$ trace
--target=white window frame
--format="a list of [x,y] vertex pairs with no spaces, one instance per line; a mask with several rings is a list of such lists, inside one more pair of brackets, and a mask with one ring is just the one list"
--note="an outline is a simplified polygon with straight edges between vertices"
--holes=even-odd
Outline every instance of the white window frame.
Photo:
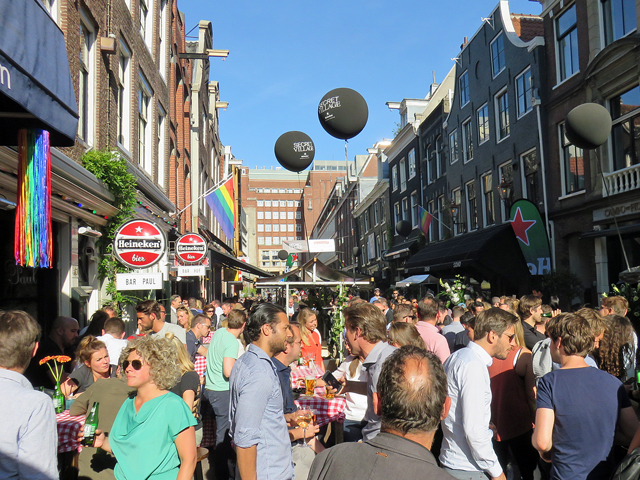
[[272,219],[271,214],[271,213],[272,212],[268,211],[263,212],[265,213],[265,219],[271,220]]
[[293,220],[294,218],[294,212],[289,211],[288,213],[287,211],[287,219],[289,220]]
[[[517,119],[521,118],[532,110],[533,81],[531,68],[529,66],[516,76],[514,83],[515,83],[516,97],[516,107]],[[528,74],[529,74],[530,82],[529,88],[526,87],[526,80],[522,80],[523,85],[525,89],[524,94],[521,90],[521,80]],[[521,112],[520,109],[520,102],[521,96],[524,100],[525,106],[525,110]]]
[[301,218],[301,213],[300,211],[296,211],[295,214],[295,219],[300,220]]
[[413,191],[410,196],[410,207],[412,227],[414,228],[418,227],[419,220],[418,209],[418,196],[417,191]]
[[[157,182],[160,187],[164,188],[166,179],[165,170],[168,163],[166,146],[167,138],[167,113],[160,103],[158,103],[157,108],[158,113],[157,118],[158,118],[157,129]],[[202,204],[201,209],[205,206]],[[205,200],[203,196],[201,200]]]
[[262,200],[257,200],[257,207],[264,207],[264,201]]
[[272,224],[268,223],[266,224],[265,225],[265,232],[267,233],[271,233],[272,231]]
[[407,178],[411,179],[415,177],[416,175],[416,161],[415,148],[413,148],[409,151],[408,155],[408,159],[409,177]]
[[453,224],[453,232],[454,236],[464,233],[464,229],[460,227],[463,224],[462,219],[463,207],[462,202],[462,191],[459,186],[451,191],[451,197],[452,201],[458,205],[458,214],[457,218],[452,218]]
[[[153,55],[152,49],[153,45],[153,31],[154,9],[154,0],[138,0],[139,4],[138,12],[139,18],[139,32],[146,46]],[[145,18],[142,18],[143,13],[143,9],[146,9],[146,13]]]
[[[503,163],[498,166],[498,178],[500,183],[505,176],[504,172],[505,172],[506,167],[511,167],[512,170],[513,159]],[[503,224],[509,221],[509,215],[511,213],[506,210],[506,206],[504,201],[500,199],[500,211]],[[513,169],[512,172],[512,176],[511,180],[513,184]]]
[[290,232],[294,232],[295,230],[295,225],[293,224],[288,224],[287,227],[287,231]]
[[[502,142],[510,136],[510,130],[509,103],[508,90],[506,86],[500,90],[494,97],[495,127],[496,125],[496,139],[497,143]],[[506,96],[506,127],[508,131],[504,136],[501,136],[501,109],[500,111],[501,99]]]
[[257,232],[261,233],[264,232],[265,228],[264,229],[264,224],[260,223],[258,224],[257,225]]
[[[495,196],[494,178],[492,172],[488,171],[481,175],[480,182],[482,189],[482,213],[483,226],[485,227],[496,224]],[[493,221],[489,221],[488,215],[487,200],[487,194],[490,193],[490,197],[492,204],[493,217]],[[487,191],[485,187],[486,182],[486,178],[491,176],[491,180],[490,191]],[[476,199],[477,197],[477,191],[476,193]]]
[[402,220],[408,220],[409,218],[410,213],[409,208],[409,199],[408,197],[404,197],[403,199],[402,197],[402,210],[401,214],[402,216]]
[[396,191],[398,188],[398,169],[396,164],[392,168],[392,191]]
[[[490,117],[488,103],[485,103],[476,110],[476,118],[478,137],[478,145],[482,145],[490,139]],[[485,122],[481,122],[480,114],[481,110],[485,110],[487,115],[483,115],[484,121]],[[481,131],[486,131],[486,136],[481,139]]]
[[[505,70],[506,66],[505,42],[504,38],[503,31],[500,31],[497,35],[496,34],[490,43],[490,48],[489,50],[491,61],[492,78],[496,78],[501,72]],[[493,46],[499,41],[497,40],[502,40],[502,64],[497,72],[496,71],[494,63]],[[498,60],[500,60],[500,52],[498,52]]]
[[397,201],[394,205],[394,226],[402,219],[401,217],[402,213],[400,207],[400,203],[398,202]]
[[264,213],[262,211],[258,211],[260,212],[257,212],[257,219],[261,220],[264,219]]
[[271,207],[272,205],[272,204],[271,200],[264,200],[264,206],[267,207]]
[[169,37],[168,32],[168,17],[167,13],[168,9],[168,0],[160,0],[160,10],[159,23],[160,21],[158,40],[158,52],[159,58],[158,60],[159,72],[162,78],[166,83],[168,68],[168,41]]
[[468,70],[466,70],[460,75],[459,79],[460,101],[460,106],[461,108],[467,105],[470,101],[469,83],[469,79]]
[[278,220],[279,218],[279,212],[277,211],[273,211],[272,214],[272,219],[274,220]]
[[118,65],[118,76],[117,80],[118,84],[117,129],[117,145],[131,157],[131,96],[132,91],[131,87],[132,77],[132,52],[125,40],[120,37],[119,42]]
[[[144,74],[140,70],[139,75],[138,90],[138,164],[142,170],[151,175],[153,171],[153,157],[151,136],[153,113],[153,92]],[[144,131],[141,130],[144,122]]]
[[272,237],[268,236],[266,237],[265,238],[265,245],[270,246],[272,245]]
[[[554,46],[555,50],[556,72],[557,85],[562,83],[571,78],[580,72],[579,53],[579,40],[577,37],[578,30],[577,25],[578,24],[576,3],[573,4],[560,13],[556,15],[553,22],[554,30]],[[578,54],[578,64],[576,70],[564,76],[561,67],[562,63],[561,58],[562,56],[560,46],[560,41],[571,35],[574,30],[576,33],[576,38]],[[562,16],[566,14],[571,8],[576,8],[576,22],[572,29],[560,39],[558,37],[558,23]]]
[[459,145],[457,135],[457,129],[454,129],[449,135],[449,146],[450,160],[450,164],[456,163],[459,159]]
[[[479,228],[478,215],[478,206],[477,183],[475,179],[465,183],[465,193],[466,211],[467,231],[471,232],[476,230]],[[472,228],[472,218],[471,199],[469,193],[469,189],[472,184],[475,191],[475,217],[475,226],[476,227]]]
[[472,118],[468,117],[461,125],[462,142],[463,150],[463,163],[467,163],[473,160],[473,137]]
[[[87,145],[91,146],[94,144],[96,109],[96,71],[97,29],[96,25],[85,10],[81,7],[80,12],[80,27],[85,33],[88,42],[81,44],[83,55],[78,55],[82,58],[86,56],[86,61],[80,62],[80,69],[86,71],[86,82],[84,99],[82,94],[84,90],[79,93],[78,111],[80,118],[78,124],[78,135]],[[79,90],[81,81],[79,77]],[[86,53],[84,48],[86,45]]]
[[263,236],[259,236],[257,240],[258,241],[258,245],[264,245],[265,243],[265,238]]
[[405,191],[407,187],[407,177],[406,164],[406,160],[404,157],[400,160],[399,164],[400,184],[400,191],[401,193]]

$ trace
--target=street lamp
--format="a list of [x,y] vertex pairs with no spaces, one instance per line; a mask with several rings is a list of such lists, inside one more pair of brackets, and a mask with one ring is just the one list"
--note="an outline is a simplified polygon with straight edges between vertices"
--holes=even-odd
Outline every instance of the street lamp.
[[450,211],[453,225],[457,232],[457,226],[459,225],[458,218],[460,210],[460,205],[456,203],[454,199],[452,199],[449,206]]
[[510,202],[512,193],[512,189],[513,185],[511,182],[507,182],[503,175],[501,181],[497,188],[498,188],[499,194],[505,205],[505,209],[508,213],[510,206]]

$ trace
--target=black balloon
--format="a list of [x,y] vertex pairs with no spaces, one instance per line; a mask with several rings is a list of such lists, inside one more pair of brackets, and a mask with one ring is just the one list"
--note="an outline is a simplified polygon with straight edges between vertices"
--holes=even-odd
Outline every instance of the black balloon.
[[287,251],[283,249],[278,252],[278,258],[283,261],[288,259],[289,255],[288,251]]
[[360,256],[361,251],[360,247],[356,247],[358,246],[354,247],[353,246],[352,252],[354,257],[356,257]]
[[347,88],[337,88],[327,93],[320,102],[318,108],[318,118],[323,128],[331,135],[340,139],[349,139],[355,136],[362,131],[366,124],[368,119],[368,107],[366,102],[362,96],[354,90]]
[[290,131],[281,135],[275,143],[274,152],[277,159],[284,168],[290,171],[299,172],[307,168],[313,160],[315,152],[315,147],[310,137],[304,133],[299,131]]
[[396,227],[396,232],[400,235],[406,237],[410,234],[412,230],[412,226],[410,222],[406,220],[401,220],[397,222]]
[[610,134],[612,126],[612,120],[610,115],[606,108],[601,105],[594,103],[585,103],[571,110],[568,114],[565,121],[567,139],[574,145],[583,149],[594,149],[605,143]]

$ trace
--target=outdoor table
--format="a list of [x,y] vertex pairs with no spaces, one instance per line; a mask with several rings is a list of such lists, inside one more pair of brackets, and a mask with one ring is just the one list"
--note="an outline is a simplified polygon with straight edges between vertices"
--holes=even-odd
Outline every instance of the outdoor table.
[[341,396],[337,396],[332,399],[328,399],[324,396],[325,392],[325,387],[316,387],[314,396],[301,396],[294,402],[300,407],[306,409],[313,409],[317,411],[316,422],[317,426],[322,426],[332,422],[344,423],[345,418],[346,402],[346,398]]
[[65,410],[65,411],[56,415],[58,438],[58,453],[73,452],[80,451],[80,444],[77,440],[78,434],[84,425],[85,419],[85,415],[77,416],[69,416],[69,410]]
[[[204,376],[206,371],[206,357],[199,354],[196,354],[194,365],[196,371],[200,377]],[[213,331],[208,334],[210,335],[204,336],[200,339],[203,344],[209,344],[211,341]]]
[[292,388],[295,388],[299,386],[298,384],[300,380],[304,380],[306,376],[312,376],[317,379],[321,377],[322,373],[316,368],[314,369],[310,367],[306,366],[296,366],[291,369],[291,376],[290,374]]

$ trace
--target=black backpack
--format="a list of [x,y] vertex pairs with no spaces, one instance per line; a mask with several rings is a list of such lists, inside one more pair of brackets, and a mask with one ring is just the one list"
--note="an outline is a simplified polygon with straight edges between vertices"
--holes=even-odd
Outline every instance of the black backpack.
[[619,464],[611,478],[611,480],[640,480],[640,447],[635,449],[623,459],[621,463]]

